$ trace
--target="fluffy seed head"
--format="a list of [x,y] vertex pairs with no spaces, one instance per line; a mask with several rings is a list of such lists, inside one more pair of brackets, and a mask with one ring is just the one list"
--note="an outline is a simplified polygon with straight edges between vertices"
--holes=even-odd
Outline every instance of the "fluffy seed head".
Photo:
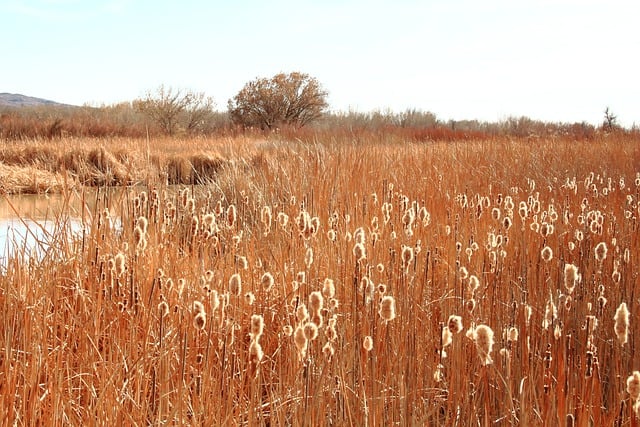
[[240,295],[241,291],[242,284],[241,281],[241,277],[237,272],[230,277],[229,282],[229,290],[231,294],[236,296]]
[[251,340],[249,348],[249,353],[251,357],[251,361],[255,364],[259,363],[262,359],[264,355],[263,351],[261,346],[257,340]]
[[492,360],[490,356],[494,342],[494,332],[489,326],[481,324],[477,326],[474,332],[474,341],[483,365],[488,365],[492,363]]
[[322,293],[318,291],[315,291],[310,293],[309,298],[309,307],[314,314],[319,314],[319,313],[322,309],[323,308],[324,300]]
[[552,249],[548,246],[546,246],[542,249],[541,254],[541,256],[544,261],[546,262],[550,262],[553,258],[553,253]]
[[570,295],[572,293],[579,278],[578,273],[578,267],[573,264],[565,264],[564,271],[564,284],[567,291]]
[[263,287],[264,290],[268,292],[273,288],[274,282],[274,278],[272,274],[268,272],[266,272],[262,275],[261,279],[261,283]]
[[392,320],[396,317],[395,306],[395,299],[391,296],[387,295],[382,298],[379,305],[379,314],[384,321],[388,322]]
[[335,287],[334,282],[331,278],[326,278],[323,283],[323,288],[322,293],[326,298],[330,299],[334,297],[335,295]]
[[606,258],[607,254],[607,246],[605,242],[600,242],[595,248],[595,257],[597,261],[601,262]]
[[316,324],[312,322],[307,322],[303,327],[304,334],[305,338],[309,341],[311,341],[317,338],[318,334],[318,328]]
[[628,377],[626,382],[627,386],[627,391],[633,401],[638,401],[640,397],[640,371],[634,371],[631,376]]
[[206,324],[206,315],[203,310],[202,312],[197,313],[194,318],[194,327],[198,330],[202,330],[205,328]]
[[368,352],[372,350],[373,346],[373,340],[371,336],[365,336],[364,340],[363,341],[363,346],[364,350]]
[[353,254],[357,261],[362,261],[366,259],[366,251],[364,245],[360,243],[356,243],[354,247],[353,248]]
[[251,316],[251,333],[250,331],[251,336],[254,340],[258,338],[263,334],[264,328],[264,319],[262,315],[255,314]]
[[615,333],[621,345],[626,344],[628,340],[628,336],[629,320],[630,314],[627,307],[626,303],[622,302],[616,311],[614,318],[615,321],[614,328]]
[[450,315],[448,319],[447,326],[451,333],[455,334],[461,332],[463,328],[462,320],[461,316],[454,315]]

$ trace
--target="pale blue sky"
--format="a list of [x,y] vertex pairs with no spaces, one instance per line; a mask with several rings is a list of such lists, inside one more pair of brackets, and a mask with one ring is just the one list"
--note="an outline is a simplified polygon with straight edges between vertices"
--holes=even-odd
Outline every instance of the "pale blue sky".
[[276,0],[197,1],[123,0],[0,0],[0,92],[20,93],[72,104],[107,104],[134,99],[161,84],[204,92],[214,97],[220,110],[250,79],[268,77],[282,71],[303,71],[317,78],[329,92],[331,109],[367,111],[388,108],[397,111],[413,108],[434,112],[439,118],[494,120],[523,115],[540,120],[600,123],[607,105],[625,125],[640,124],[640,2],[636,0],[451,0],[447,1],[415,0]]

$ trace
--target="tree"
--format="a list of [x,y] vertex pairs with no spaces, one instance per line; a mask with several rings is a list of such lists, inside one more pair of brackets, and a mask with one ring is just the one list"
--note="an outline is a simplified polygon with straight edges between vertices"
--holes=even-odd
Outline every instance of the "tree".
[[192,133],[203,130],[207,127],[208,122],[212,120],[215,113],[213,109],[215,104],[212,98],[200,92],[184,91],[161,85],[155,92],[148,91],[145,97],[134,102],[136,108],[154,121],[166,135],[173,135],[179,130]]
[[264,130],[283,125],[289,125],[301,127],[320,117],[328,106],[326,98],[328,94],[316,79],[304,73],[293,72],[288,74],[281,73],[269,78],[259,78],[246,84],[240,92],[228,102],[229,113],[234,123],[246,126],[258,126]]
[[619,127],[617,121],[617,116],[615,115],[611,112],[609,107],[606,107],[604,114],[603,128],[608,131],[612,131],[617,128]]

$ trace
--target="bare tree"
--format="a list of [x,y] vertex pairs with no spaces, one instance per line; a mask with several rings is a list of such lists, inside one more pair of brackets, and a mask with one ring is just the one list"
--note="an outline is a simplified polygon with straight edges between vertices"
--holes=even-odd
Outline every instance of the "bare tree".
[[136,108],[154,121],[166,135],[173,135],[179,130],[192,133],[205,128],[214,115],[214,99],[200,92],[184,91],[162,85],[153,92],[149,91],[143,98],[134,102]]
[[617,128],[619,127],[617,121],[617,116],[612,113],[609,107],[606,107],[605,111],[604,112],[604,117],[603,128],[608,131],[612,131]]
[[320,117],[328,106],[326,99],[328,94],[316,79],[304,73],[293,72],[288,74],[281,73],[269,78],[260,78],[246,84],[240,92],[228,102],[229,113],[233,121],[244,126],[257,126],[268,129],[282,125],[290,125],[301,127]]

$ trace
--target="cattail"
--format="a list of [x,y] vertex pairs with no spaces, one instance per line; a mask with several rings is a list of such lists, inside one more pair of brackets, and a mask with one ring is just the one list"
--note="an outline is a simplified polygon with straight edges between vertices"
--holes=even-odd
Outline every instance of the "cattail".
[[486,366],[492,363],[492,360],[490,356],[494,342],[494,332],[489,326],[481,324],[476,327],[474,333],[473,333],[475,344],[480,356],[482,364]]
[[385,269],[384,264],[380,263],[378,263],[376,267],[376,269],[378,272],[379,273],[383,273]]
[[254,304],[256,298],[254,294],[252,292],[248,292],[244,295],[245,303],[250,306]]
[[461,316],[454,315],[450,315],[448,319],[447,326],[451,333],[455,334],[461,332],[463,328],[462,320]]
[[565,264],[564,271],[564,284],[567,291],[570,295],[574,289],[576,284],[579,280],[578,269],[576,265],[570,264]]
[[626,303],[622,302],[616,311],[614,318],[615,322],[614,329],[616,335],[621,345],[626,344],[628,340],[628,336],[629,320],[630,314],[627,307]]
[[193,306],[193,310],[194,314],[203,313],[205,312],[204,305],[199,301],[194,301]]
[[325,356],[327,359],[331,359],[335,352],[335,349],[330,341],[323,346],[322,351]]
[[261,346],[257,340],[251,340],[249,347],[249,352],[251,359],[251,361],[255,364],[259,363],[262,359],[264,355],[263,351]]
[[257,340],[258,338],[262,336],[264,329],[264,319],[262,315],[255,314],[251,316],[251,330],[250,335],[253,340]]
[[396,317],[395,306],[395,301],[393,297],[388,295],[381,298],[379,306],[379,314],[384,321],[388,322],[392,320]]
[[123,253],[118,253],[114,258],[114,266],[116,275],[119,276],[123,274],[125,270],[125,257]]
[[517,342],[518,340],[518,329],[515,327],[510,327],[507,332],[507,342]]
[[242,284],[241,281],[241,277],[237,272],[230,277],[229,284],[229,289],[230,293],[236,296],[240,295],[241,291]]
[[309,307],[314,314],[319,314],[323,307],[324,303],[324,299],[322,293],[318,291],[315,291],[310,293],[309,298]]
[[469,274],[467,268],[463,266],[462,265],[459,269],[459,273],[461,280],[464,280],[468,278]]
[[163,317],[167,316],[169,312],[169,307],[167,302],[165,301],[163,301],[158,304],[158,311],[160,312],[160,316]]
[[414,252],[412,247],[408,246],[403,246],[401,255],[402,263],[403,266],[406,271],[409,267],[409,266],[413,260],[414,256]]
[[546,330],[553,324],[553,322],[557,317],[557,308],[550,296],[550,298],[546,305],[544,318],[542,324],[543,329]]
[[270,292],[274,285],[274,278],[272,274],[268,272],[266,272],[262,275],[261,279],[261,283],[263,288],[266,292]]
[[296,312],[296,317],[299,323],[302,323],[306,321],[309,317],[309,313],[305,304],[301,304],[297,307]]
[[140,228],[141,232],[144,234],[146,234],[148,230],[148,221],[146,217],[142,216],[140,216],[137,220],[137,227]]
[[194,327],[198,330],[202,330],[205,328],[206,324],[206,315],[204,311],[201,311],[196,314],[193,321],[194,323]]
[[468,312],[471,313],[473,312],[476,306],[476,302],[474,298],[467,300],[465,303],[465,307]]
[[366,251],[364,245],[360,243],[356,243],[354,247],[353,248],[353,254],[356,259],[356,261],[362,261],[366,259]]
[[306,250],[305,255],[304,262],[307,269],[310,269],[314,259],[313,256],[313,249],[310,247],[309,246]]
[[363,342],[363,347],[365,351],[370,352],[373,348],[373,340],[371,336],[365,336]]
[[298,351],[299,359],[302,360],[306,355],[308,345],[308,341],[305,335],[304,330],[302,326],[298,326],[295,330],[294,335],[294,342]]
[[552,249],[548,246],[546,246],[542,249],[541,254],[541,256],[544,261],[546,262],[550,262],[553,258],[553,253]]
[[626,382],[627,386],[627,391],[634,402],[638,402],[640,398],[640,371],[633,371],[632,375],[628,377]]
[[261,221],[266,228],[269,228],[272,220],[272,214],[271,207],[267,205],[265,205],[261,210]]
[[472,294],[480,287],[480,283],[478,277],[474,275],[470,275],[468,281],[468,287],[471,294]]
[[329,299],[333,298],[335,295],[335,287],[334,282],[331,278],[326,278],[323,283],[323,288],[322,292],[323,296]]
[[238,268],[242,270],[247,270],[248,268],[248,262],[246,257],[244,256],[239,256],[237,259]]
[[287,227],[289,219],[289,217],[286,213],[282,212],[279,212],[277,216],[277,221],[278,223],[283,229]]
[[227,218],[227,221],[230,228],[233,227],[237,219],[237,213],[236,206],[232,204],[228,206],[226,214]]
[[318,334],[318,327],[315,323],[311,322],[307,322],[303,327],[304,334],[305,338],[309,341],[315,340],[317,338]]
[[607,254],[607,246],[605,242],[600,242],[595,248],[595,257],[597,261],[601,262],[606,258]]

